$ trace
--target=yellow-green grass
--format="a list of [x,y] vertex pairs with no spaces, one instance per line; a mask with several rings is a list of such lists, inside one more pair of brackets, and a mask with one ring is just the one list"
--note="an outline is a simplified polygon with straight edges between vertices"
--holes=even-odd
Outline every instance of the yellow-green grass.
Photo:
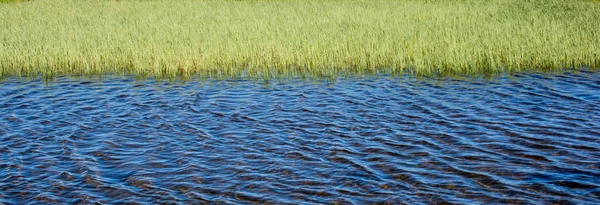
[[38,0],[0,4],[0,76],[16,76],[93,75],[111,73],[124,73],[142,76],[171,77],[208,76],[231,77],[242,75],[258,77],[285,76],[329,76],[380,72],[399,73],[408,72],[419,75],[446,74],[474,74],[571,68],[600,68],[600,3],[587,0],[228,0],[207,0],[203,1],[181,0],[126,1],[74,0]]

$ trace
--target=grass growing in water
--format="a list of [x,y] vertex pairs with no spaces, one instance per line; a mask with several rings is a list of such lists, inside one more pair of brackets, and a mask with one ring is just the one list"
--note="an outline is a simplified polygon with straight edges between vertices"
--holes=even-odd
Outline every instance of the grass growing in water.
[[40,1],[0,4],[0,76],[13,76],[92,75],[108,73],[125,73],[143,76],[170,77],[184,77],[198,74],[205,76],[236,76],[242,74],[261,77],[288,75],[293,76],[334,76],[341,73],[357,74],[384,71],[393,73],[406,71],[420,75],[441,74],[474,74],[534,70],[554,70],[563,68],[600,67],[600,3],[584,0],[327,0],[240,0],[170,1],[166,0],[138,1],[64,0]]

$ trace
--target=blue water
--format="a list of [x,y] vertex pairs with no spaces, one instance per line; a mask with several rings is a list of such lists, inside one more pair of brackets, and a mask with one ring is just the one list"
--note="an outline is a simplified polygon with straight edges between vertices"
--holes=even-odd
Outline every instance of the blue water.
[[465,80],[449,79],[437,80],[383,77],[349,78],[318,82],[295,80],[266,83],[254,81],[191,81],[187,82],[137,81],[127,77],[110,77],[99,80],[61,78],[47,84],[40,80],[6,79],[0,83],[0,204],[79,203],[113,204],[130,202],[195,204],[200,203],[235,204],[262,203],[289,204],[368,204],[372,203],[409,204],[457,203],[488,204],[600,204],[600,72],[581,72],[556,74],[523,74],[500,77],[491,80],[475,79]]

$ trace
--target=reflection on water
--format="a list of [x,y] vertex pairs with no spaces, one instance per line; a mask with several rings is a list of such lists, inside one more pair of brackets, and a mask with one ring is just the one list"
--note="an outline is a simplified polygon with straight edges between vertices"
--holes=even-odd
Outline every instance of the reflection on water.
[[192,82],[173,84],[151,81],[138,82],[116,77],[94,82],[64,78],[50,85],[37,81],[18,82],[11,78],[0,83],[0,203],[14,204],[47,202],[56,203],[123,203],[127,202],[182,203],[216,202],[225,203],[353,203],[360,204],[380,202],[413,204],[446,202],[457,203],[557,203],[600,204],[600,73],[587,72],[575,74],[514,76],[492,80],[448,80],[438,81],[387,78],[341,79],[333,83],[291,81],[267,84],[245,81]]

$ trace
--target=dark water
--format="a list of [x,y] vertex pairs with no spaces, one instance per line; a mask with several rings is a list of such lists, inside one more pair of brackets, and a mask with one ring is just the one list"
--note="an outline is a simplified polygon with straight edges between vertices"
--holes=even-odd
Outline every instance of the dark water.
[[523,204],[600,204],[600,73],[584,72],[576,74],[511,76],[490,80],[419,80],[404,78],[339,79],[335,83],[292,80],[270,84],[248,81],[197,81],[173,84],[151,81],[136,82],[130,79],[114,78],[91,82],[65,78],[46,86],[40,81],[3,80],[0,85],[0,204],[77,203],[95,203],[110,204],[127,202],[192,204],[206,202],[233,204],[261,203],[308,204],[314,203],[367,204],[373,203],[408,204],[456,203]]

